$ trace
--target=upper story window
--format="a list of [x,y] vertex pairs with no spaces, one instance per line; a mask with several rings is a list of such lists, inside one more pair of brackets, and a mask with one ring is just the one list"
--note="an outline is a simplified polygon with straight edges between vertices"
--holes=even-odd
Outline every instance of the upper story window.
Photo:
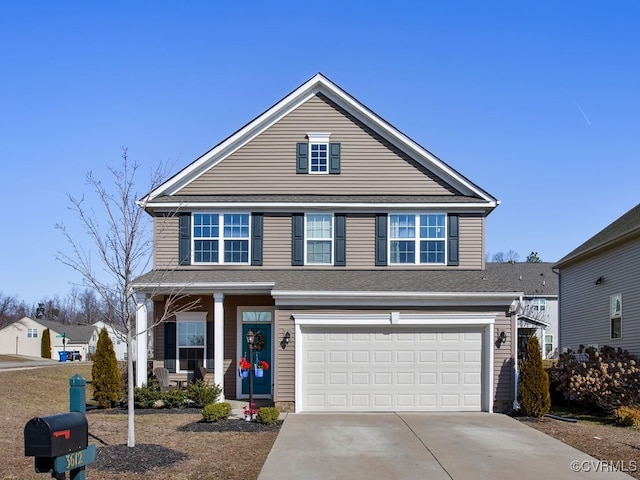
[[296,173],[303,174],[339,174],[341,166],[341,143],[330,143],[330,133],[307,133],[308,142],[297,142],[296,165]]
[[389,219],[389,248],[391,264],[445,264],[446,224],[446,216],[442,214],[390,214]]
[[27,338],[38,338],[38,329],[36,328],[27,328],[26,335],[27,333]]
[[334,240],[333,227],[333,214],[307,214],[305,218],[305,236],[306,264],[333,264],[333,244]]
[[246,213],[193,213],[193,263],[226,263],[249,264],[249,221],[250,215]]
[[546,299],[542,298],[534,298],[532,302],[532,307],[534,311],[545,311],[546,309]]

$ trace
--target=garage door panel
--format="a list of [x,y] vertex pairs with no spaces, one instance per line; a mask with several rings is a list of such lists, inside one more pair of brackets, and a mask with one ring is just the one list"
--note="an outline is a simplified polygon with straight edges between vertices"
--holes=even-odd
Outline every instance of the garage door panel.
[[432,411],[480,410],[482,385],[482,332],[480,328],[474,330],[444,331],[415,327],[394,331],[375,327],[355,328],[324,327],[324,332],[317,327],[304,327],[302,331],[303,352],[301,370],[303,411],[336,411],[353,410],[368,411],[411,410]]

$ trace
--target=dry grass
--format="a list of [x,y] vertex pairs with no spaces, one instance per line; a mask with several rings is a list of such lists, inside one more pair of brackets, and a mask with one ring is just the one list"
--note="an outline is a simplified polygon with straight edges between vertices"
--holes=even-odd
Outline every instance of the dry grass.
[[[137,479],[191,479],[195,480],[234,479],[256,479],[276,437],[278,432],[238,433],[204,433],[182,432],[177,429],[202,418],[198,411],[193,413],[140,415],[136,416],[136,444],[156,444],[187,454],[187,459],[166,468],[156,469],[143,474],[102,472],[88,466],[87,477],[93,480]],[[1,478],[15,480],[40,479],[45,478],[46,474],[35,474],[33,466],[33,458],[24,457],[23,429],[26,423],[35,416],[42,416],[69,411],[69,378],[77,373],[90,380],[91,365],[75,363],[27,370],[0,371],[0,420],[5,434],[0,436],[0,461],[4,466]],[[95,443],[98,449],[104,445],[126,444],[127,432],[127,415],[91,412],[87,415],[89,423],[90,443]],[[88,385],[87,398],[91,397],[91,389]]]

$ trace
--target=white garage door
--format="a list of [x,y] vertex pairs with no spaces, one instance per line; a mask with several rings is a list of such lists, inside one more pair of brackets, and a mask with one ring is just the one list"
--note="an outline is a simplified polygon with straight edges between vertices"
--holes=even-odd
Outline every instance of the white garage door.
[[452,330],[375,328],[303,327],[302,332],[302,411],[480,411],[482,387],[482,328],[469,328]]

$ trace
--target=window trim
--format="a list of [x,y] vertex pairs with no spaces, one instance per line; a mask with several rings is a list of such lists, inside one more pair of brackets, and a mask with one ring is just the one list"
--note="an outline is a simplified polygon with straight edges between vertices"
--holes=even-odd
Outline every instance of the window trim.
[[[313,175],[328,175],[330,172],[330,160],[331,156],[330,151],[330,139],[331,133],[307,133],[308,143],[308,174]],[[312,155],[313,145],[325,146],[325,161],[326,161],[324,170],[314,171],[312,169]]]
[[[610,313],[609,328],[610,340],[619,340],[623,339],[623,325],[622,302],[622,294],[620,293],[610,295],[609,299]],[[614,336],[614,322],[619,322],[619,336]]]
[[[555,335],[551,334],[544,333],[543,344],[543,348],[545,359],[549,354],[553,354],[554,348],[554,336]],[[548,353],[547,351],[547,345],[552,345]],[[551,337],[551,341],[547,343],[547,337]]]
[[26,338],[38,338],[38,328],[32,328],[28,327],[26,330]]
[[[180,367],[180,348],[202,348],[203,354],[203,366],[207,369],[207,312],[184,312],[182,313],[177,313],[176,316],[175,352],[176,373],[187,373],[192,371],[190,370],[182,370]],[[186,323],[200,323],[204,324],[203,347],[186,346],[180,347],[180,338],[179,325]]]
[[531,303],[533,311],[540,312],[545,312],[546,310],[546,298],[536,297],[531,300]]
[[[335,213],[319,212],[305,212],[304,217],[303,233],[304,235],[304,246],[303,250],[304,261],[304,265],[330,266],[334,264],[335,258]],[[308,217],[310,216],[326,216],[330,217],[331,223],[331,231],[330,238],[312,238],[307,235]],[[330,258],[329,262],[308,262],[308,241],[330,241]]]
[[[396,266],[407,265],[435,265],[440,266],[448,264],[448,233],[449,225],[448,214],[444,212],[428,212],[423,211],[419,212],[395,212],[387,214],[387,264]],[[415,231],[413,239],[414,245],[414,263],[404,262],[394,262],[392,256],[392,242],[397,241],[411,241],[411,238],[394,238],[392,235],[392,216],[414,216],[414,227]],[[442,216],[444,219],[444,236],[438,238],[420,237],[420,217],[424,215],[429,216]],[[420,262],[420,241],[435,241],[442,242],[444,247],[443,252],[443,262]]]
[[[190,245],[191,249],[190,256],[191,265],[251,265],[252,216],[251,212],[241,211],[195,211],[191,213]],[[224,230],[225,226],[224,221],[224,215],[247,215],[247,223],[248,233],[246,237],[224,237]],[[195,231],[196,225],[195,220],[195,215],[218,215],[218,237],[195,237]],[[247,241],[247,262],[225,262],[225,241],[235,241],[233,240]],[[206,262],[196,261],[196,250],[195,245],[198,240],[209,241],[218,241],[218,262]]]

